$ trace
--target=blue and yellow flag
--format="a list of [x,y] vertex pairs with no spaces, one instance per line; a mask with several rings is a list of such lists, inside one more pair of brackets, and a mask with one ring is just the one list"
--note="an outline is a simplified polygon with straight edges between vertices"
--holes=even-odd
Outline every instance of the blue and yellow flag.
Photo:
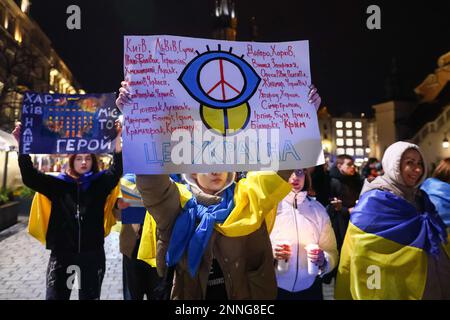
[[421,187],[422,190],[427,193],[431,201],[435,206],[438,213],[449,229],[450,227],[450,184],[446,182],[440,180],[436,178],[430,178],[425,180]]
[[133,174],[127,174],[122,177],[120,181],[121,185],[121,192],[119,196],[121,198],[126,202],[129,203],[129,207],[125,209],[122,209],[121,220],[121,224],[143,224],[145,219],[146,211],[139,193],[136,186],[136,176]]
[[[230,237],[239,237],[248,235],[257,230],[265,223],[269,233],[271,232],[275,221],[277,205],[291,190],[291,186],[279,176],[274,173],[254,172],[250,172],[247,177],[239,181],[233,191],[234,206],[224,222],[213,225],[215,230],[225,236]],[[153,266],[156,264],[156,242],[155,238],[156,230],[156,223],[148,212],[145,219],[138,255],[138,258]],[[176,183],[180,196],[180,212],[183,210],[193,195],[184,184]]]
[[403,199],[389,192],[380,190],[372,190],[362,195],[358,203],[352,212],[349,225],[342,249],[336,282],[335,299],[394,299],[405,300],[422,298],[427,280],[428,259],[430,255],[437,256],[441,250],[446,250],[447,235],[445,225],[436,212],[428,197],[424,194],[424,212],[418,212],[415,207]]
[[[46,244],[46,237],[51,214],[52,203],[47,197],[39,193],[35,193],[31,206],[28,227],[28,233],[39,241],[44,245]],[[112,227],[117,223],[112,211],[120,191],[120,187],[118,184],[108,196],[104,208],[104,237],[108,236]]]

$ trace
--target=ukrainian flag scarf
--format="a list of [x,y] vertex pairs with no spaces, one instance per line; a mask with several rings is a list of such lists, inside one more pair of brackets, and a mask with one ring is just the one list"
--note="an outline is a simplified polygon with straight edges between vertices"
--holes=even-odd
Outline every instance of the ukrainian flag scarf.
[[234,199],[235,183],[234,183],[224,191],[221,202],[215,205],[205,206],[197,202],[196,198],[192,197],[186,204],[176,221],[173,230],[166,257],[167,266],[175,266],[179,261],[187,250],[188,265],[189,271],[192,276],[196,274],[205,250],[211,237],[214,228],[217,223],[223,223],[228,217],[235,206]]
[[[28,226],[28,230],[29,234],[45,245],[46,243],[46,237],[51,214],[52,204],[50,200],[42,194],[36,192],[31,205]],[[115,203],[120,191],[120,185],[117,185],[111,192],[106,199],[104,209],[104,237],[108,236],[112,227],[117,223],[112,212]],[[84,191],[90,186],[91,182],[98,178],[100,176],[106,172],[102,171],[96,174],[89,173],[80,177],[79,183]],[[60,174],[57,178],[70,183],[74,183],[77,181],[65,174]]]

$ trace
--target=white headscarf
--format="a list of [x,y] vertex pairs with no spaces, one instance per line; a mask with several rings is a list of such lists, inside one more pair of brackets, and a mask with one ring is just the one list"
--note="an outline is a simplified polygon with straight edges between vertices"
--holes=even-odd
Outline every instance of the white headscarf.
[[[366,180],[362,190],[361,194],[374,189],[383,189],[388,190],[410,202],[415,205],[415,199],[418,188],[425,179],[427,170],[425,158],[417,145],[407,142],[400,141],[393,144],[386,149],[382,161],[384,175],[378,177],[370,183]],[[423,163],[423,173],[415,186],[411,187],[406,186],[401,175],[401,160],[404,153],[409,149],[413,149],[419,152]]]

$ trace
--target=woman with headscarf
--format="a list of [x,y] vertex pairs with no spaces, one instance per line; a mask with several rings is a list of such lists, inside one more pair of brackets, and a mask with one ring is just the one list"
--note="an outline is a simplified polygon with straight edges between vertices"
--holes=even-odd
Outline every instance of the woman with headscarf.
[[396,142],[386,150],[382,162],[385,174],[364,185],[360,198],[351,215],[349,227],[342,249],[335,292],[336,299],[450,299],[450,262],[445,225],[426,194],[419,189],[419,185],[424,181],[426,169],[424,158],[418,146],[407,142]]

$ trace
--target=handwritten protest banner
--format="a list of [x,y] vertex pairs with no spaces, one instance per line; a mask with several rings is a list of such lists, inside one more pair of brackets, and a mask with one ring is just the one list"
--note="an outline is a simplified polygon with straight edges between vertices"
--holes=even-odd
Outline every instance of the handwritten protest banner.
[[22,129],[20,145],[20,152],[24,154],[63,154],[86,153],[103,153],[112,152],[114,148],[114,140],[117,134],[114,124],[120,112],[115,105],[115,93],[101,94],[71,95],[25,92],[22,110]]
[[291,169],[315,166],[324,162],[315,108],[308,101],[309,86],[311,82],[308,41],[301,41],[278,43],[234,42],[170,36],[125,36],[124,41],[124,76],[129,83],[132,103],[124,105],[125,127],[123,135],[124,143],[124,171],[138,174],[151,173],[181,173]]

